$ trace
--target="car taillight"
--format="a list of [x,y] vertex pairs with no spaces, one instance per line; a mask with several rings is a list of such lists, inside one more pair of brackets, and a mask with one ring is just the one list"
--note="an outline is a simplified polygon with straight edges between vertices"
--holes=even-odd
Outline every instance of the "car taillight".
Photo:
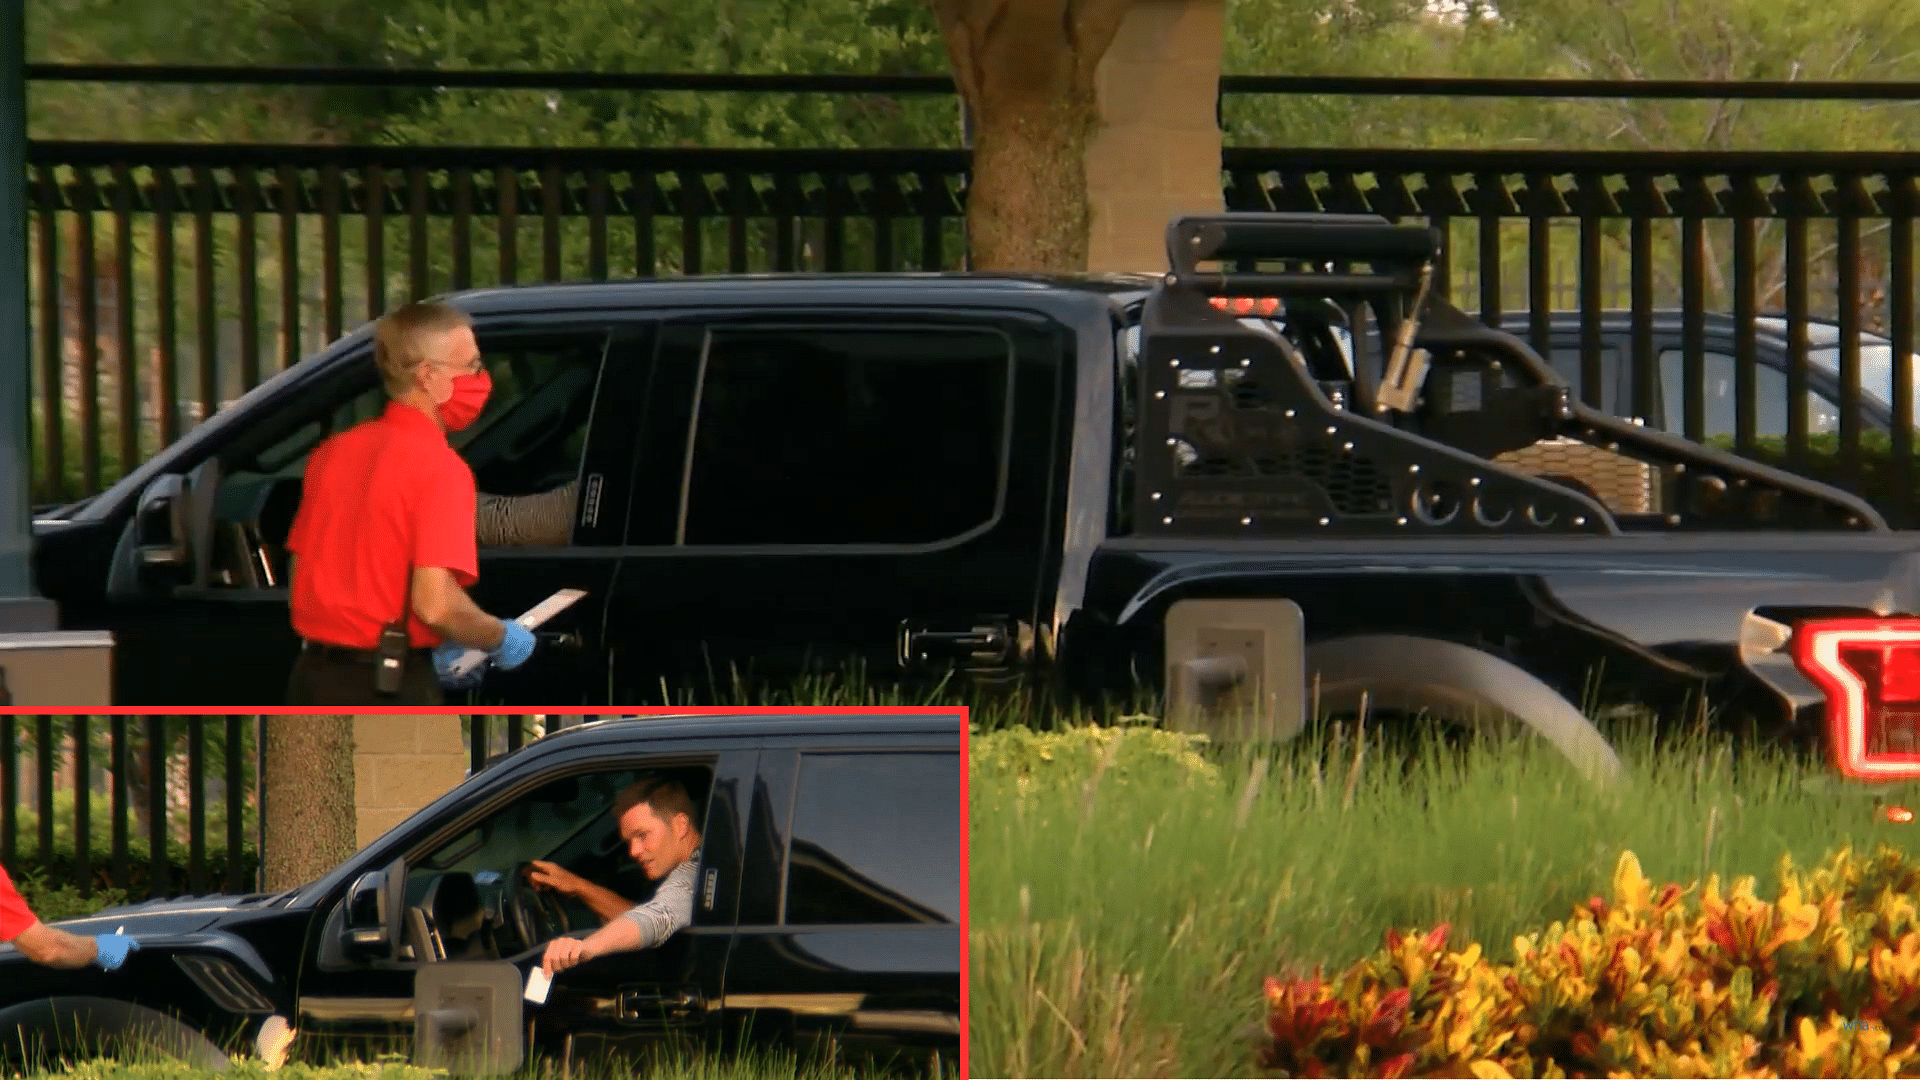
[[1873,780],[1903,780],[1920,778],[1920,619],[1818,619],[1797,625],[1792,646],[1797,666],[1826,694],[1829,742],[1836,766],[1848,777]]

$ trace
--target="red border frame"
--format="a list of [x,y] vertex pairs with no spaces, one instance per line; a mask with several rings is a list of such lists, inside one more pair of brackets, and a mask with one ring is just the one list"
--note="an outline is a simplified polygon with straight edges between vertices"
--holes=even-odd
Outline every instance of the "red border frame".
[[[962,885],[959,916],[960,946],[960,1022],[959,1077],[967,1080],[969,1073],[970,929],[969,904],[970,884],[968,855],[970,746],[971,715],[968,706],[743,706],[635,707],[623,709],[564,708],[551,710],[527,709],[505,712],[442,707],[435,709],[416,707],[364,707],[326,715],[591,716],[710,715],[951,715],[957,711],[961,720],[960,800],[962,817],[959,862]],[[323,716],[311,708],[208,709],[188,707],[118,707],[47,709],[0,707],[0,716],[147,716],[170,715],[219,716]]]
[[1862,680],[1839,660],[1839,648],[1849,644],[1909,644],[1920,648],[1920,619],[1842,618],[1805,621],[1796,625],[1793,640],[1793,657],[1798,669],[1819,687],[1826,698],[1827,737],[1833,763],[1845,775],[1854,779],[1888,782],[1920,778],[1920,753],[1869,755],[1865,750],[1866,688]]
[[614,717],[657,715],[913,715],[969,714],[968,706],[649,706],[590,708],[574,706],[553,709],[537,708],[506,709],[441,706],[437,707],[407,706],[342,707],[337,712],[326,712],[313,707],[227,707],[217,708],[180,706],[150,707],[119,706],[38,708],[13,706],[0,707],[0,716],[143,716],[178,715],[199,716],[350,715],[567,716],[580,715]]

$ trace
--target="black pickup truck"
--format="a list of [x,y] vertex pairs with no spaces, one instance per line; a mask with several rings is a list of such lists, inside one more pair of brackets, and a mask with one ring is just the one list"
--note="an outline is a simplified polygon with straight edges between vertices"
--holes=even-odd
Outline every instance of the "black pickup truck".
[[[530,1053],[568,1060],[679,1038],[681,1045],[833,1047],[939,1076],[957,1062],[960,1029],[962,712],[948,714],[652,717],[600,721],[563,729],[494,762],[317,881],[278,895],[188,897],[116,908],[60,925],[82,935],[124,929],[142,945],[116,973],[40,969],[0,944],[0,1053],[139,1038],[201,1065],[224,1068],[228,1054],[253,1046],[276,1015],[298,1032],[294,1053],[308,1061],[343,1052],[361,1059],[411,1043],[423,1064],[491,1043],[478,1072],[514,1071]],[[679,778],[704,814],[692,924],[656,948],[606,955],[555,976],[544,1004],[525,1003],[521,991],[550,938],[596,930],[601,922],[581,903],[530,887],[522,872],[530,860],[550,860],[640,903],[655,887],[628,855],[609,810],[620,789],[646,775]],[[444,1019],[463,1002],[473,1007],[465,1029]]]
[[[1228,215],[1172,223],[1169,275],[1064,279],[974,275],[766,276],[522,287],[461,293],[499,387],[486,415],[458,442],[484,493],[527,496],[575,485],[568,543],[483,548],[477,598],[492,612],[516,613],[563,586],[587,590],[524,669],[489,674],[484,699],[531,705],[648,703],[826,669],[884,682],[934,680],[957,668],[983,683],[1039,678],[1081,698],[1164,689],[1182,723],[1210,725],[1250,707],[1261,731],[1285,736],[1316,695],[1324,712],[1356,706],[1516,715],[1569,751],[1612,758],[1577,703],[1628,701],[1753,725],[1772,735],[1861,732],[1849,759],[1885,753],[1881,701],[1822,689],[1851,668],[1806,651],[1805,619],[1881,618],[1920,611],[1920,541],[1889,530],[1874,508],[1843,492],[1587,407],[1522,339],[1476,322],[1426,290],[1438,235],[1364,216]],[[286,621],[284,540],[306,455],[321,438],[377,408],[380,394],[365,329],[259,387],[99,496],[36,515],[36,579],[69,628],[114,631],[118,704],[254,705],[279,699],[295,645]],[[1230,305],[1251,298],[1271,316],[1236,318]],[[1855,636],[1866,623],[1815,628]]]

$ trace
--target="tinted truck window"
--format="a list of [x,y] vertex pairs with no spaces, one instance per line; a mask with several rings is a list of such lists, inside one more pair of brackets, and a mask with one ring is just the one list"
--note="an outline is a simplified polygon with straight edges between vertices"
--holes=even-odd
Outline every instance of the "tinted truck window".
[[960,766],[957,753],[875,753],[871,754],[813,754],[802,755],[789,850],[784,921],[789,924],[949,923],[959,920]]
[[[1703,356],[1705,438],[1731,438],[1735,435],[1738,404],[1736,390],[1737,362],[1732,355],[1708,351]],[[1763,361],[1755,364],[1756,438],[1783,437],[1786,432],[1788,400],[1786,372]],[[1660,354],[1666,429],[1677,433],[1684,429],[1684,351],[1670,348]],[[1808,434],[1826,434],[1838,429],[1839,406],[1815,391],[1808,394]]]
[[1000,502],[1003,436],[1012,366],[1010,342],[997,332],[947,327],[810,327],[715,329],[709,340],[696,406],[684,520],[684,543],[697,545],[925,543],[951,539],[993,520]]

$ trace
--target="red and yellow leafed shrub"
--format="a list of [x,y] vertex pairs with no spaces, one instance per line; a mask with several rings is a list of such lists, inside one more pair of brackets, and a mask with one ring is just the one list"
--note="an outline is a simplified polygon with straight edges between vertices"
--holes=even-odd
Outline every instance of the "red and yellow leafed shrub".
[[1384,949],[1337,976],[1266,980],[1267,1038],[1261,1064],[1286,1075],[1306,1077],[1920,1077],[1920,871],[1897,850],[1883,846],[1869,859],[1844,848],[1808,874],[1782,859],[1778,896],[1760,900],[1749,877],[1724,890],[1716,877],[1697,890],[1670,884],[1654,889],[1631,852],[1621,855],[1609,901],[1596,896],[1565,921],[1515,940],[1513,963],[1490,963],[1477,943],[1450,952],[1446,924],[1423,934],[1387,933]]

